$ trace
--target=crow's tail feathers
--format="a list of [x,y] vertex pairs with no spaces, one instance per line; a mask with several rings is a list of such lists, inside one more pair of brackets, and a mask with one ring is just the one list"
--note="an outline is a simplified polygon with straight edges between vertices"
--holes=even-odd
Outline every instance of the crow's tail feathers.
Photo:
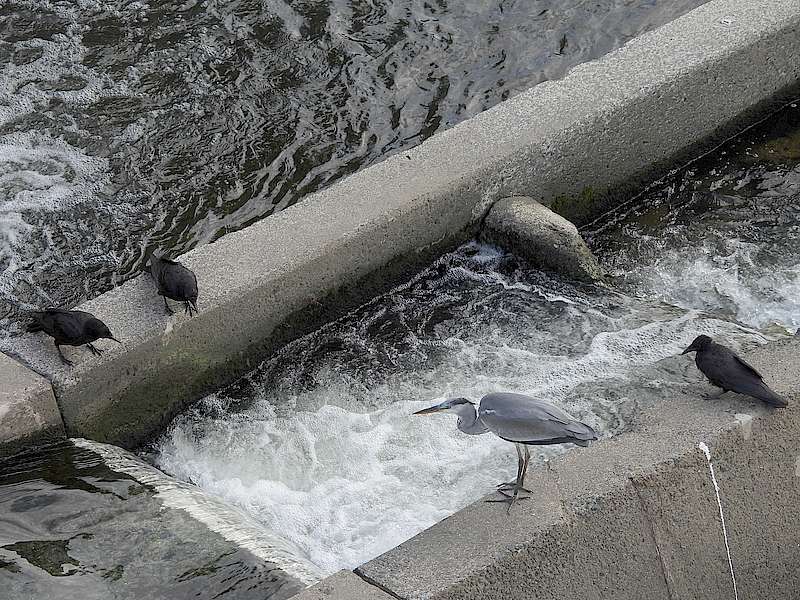
[[757,392],[754,396],[772,406],[778,408],[783,408],[788,406],[788,401],[776,393],[763,383]]

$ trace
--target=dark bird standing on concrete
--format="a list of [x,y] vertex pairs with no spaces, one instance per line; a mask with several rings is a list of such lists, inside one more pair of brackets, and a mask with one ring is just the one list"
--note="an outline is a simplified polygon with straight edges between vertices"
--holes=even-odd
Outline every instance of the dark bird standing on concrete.
[[102,352],[91,343],[99,339],[110,339],[120,344],[121,342],[114,338],[107,326],[93,315],[87,312],[75,310],[66,310],[54,308],[49,308],[44,311],[33,311],[28,315],[33,319],[26,328],[29,333],[43,332],[54,338],[54,342],[62,362],[69,365],[73,363],[63,355],[60,346],[64,345],[75,346],[87,345],[90,351],[95,355],[99,356]]
[[193,272],[178,262],[168,259],[151,256],[150,260],[151,268],[151,274],[157,284],[158,292],[164,299],[164,303],[168,314],[173,314],[173,310],[168,305],[167,298],[184,303],[186,313],[191,317],[193,312],[197,312],[196,304],[198,296],[197,278]]
[[713,385],[722,389],[722,393],[732,391],[753,397],[775,407],[786,407],[789,403],[770,389],[763,381],[762,375],[753,367],[726,346],[714,342],[709,336],[700,334],[682,354],[696,351],[695,361],[698,368],[710,381]]

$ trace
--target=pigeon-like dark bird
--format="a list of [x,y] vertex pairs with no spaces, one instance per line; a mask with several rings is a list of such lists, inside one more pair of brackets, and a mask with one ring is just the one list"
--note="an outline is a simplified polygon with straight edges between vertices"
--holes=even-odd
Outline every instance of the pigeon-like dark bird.
[[695,362],[698,368],[710,381],[715,386],[722,389],[722,393],[731,391],[753,397],[775,407],[788,407],[788,402],[769,388],[763,381],[763,376],[751,365],[726,346],[714,342],[709,336],[700,335],[681,353],[696,352]]
[[71,361],[64,356],[61,350],[61,345],[76,346],[86,345],[93,354],[99,356],[102,352],[92,344],[97,340],[102,339],[110,339],[120,344],[121,342],[113,337],[108,327],[99,319],[90,313],[76,310],[67,310],[55,308],[49,308],[43,311],[33,311],[28,314],[32,319],[27,328],[28,333],[43,332],[54,338],[54,342],[62,362],[68,365],[72,365]]
[[197,280],[195,274],[179,262],[168,259],[151,256],[150,261],[150,272],[157,285],[159,295],[163,297],[166,310],[168,314],[173,314],[173,310],[168,305],[167,298],[184,303],[186,313],[190,316],[198,311],[196,304],[198,296]]

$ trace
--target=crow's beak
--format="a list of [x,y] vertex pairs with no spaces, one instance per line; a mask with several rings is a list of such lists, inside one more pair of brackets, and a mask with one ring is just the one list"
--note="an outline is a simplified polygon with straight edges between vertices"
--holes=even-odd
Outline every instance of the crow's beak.
[[106,338],[114,341],[121,345],[122,345],[122,342],[118,340],[112,336],[108,336],[110,337]]
[[691,345],[685,349],[681,354],[682,355],[686,354],[693,351],[696,351],[696,348],[692,345]]
[[420,410],[413,413],[415,415],[424,415],[433,414],[445,410],[445,408],[440,405],[436,405],[431,407]]

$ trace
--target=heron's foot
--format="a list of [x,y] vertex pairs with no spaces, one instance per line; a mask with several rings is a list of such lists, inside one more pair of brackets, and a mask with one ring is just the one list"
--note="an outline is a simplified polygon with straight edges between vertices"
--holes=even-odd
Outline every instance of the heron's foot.
[[92,353],[92,354],[96,356],[100,356],[103,352],[97,348],[90,343],[91,344],[87,344],[87,346]]
[[517,489],[522,492],[531,493],[531,490],[517,485],[516,479],[513,481],[499,484],[496,486],[498,493],[503,493],[507,491]]
[[517,501],[526,500],[530,498],[529,496],[520,496],[519,493],[519,489],[513,494],[507,494],[501,491],[499,492],[502,498],[494,499],[489,499],[484,502],[491,503],[504,503],[508,504],[507,514],[510,514],[510,510]]

